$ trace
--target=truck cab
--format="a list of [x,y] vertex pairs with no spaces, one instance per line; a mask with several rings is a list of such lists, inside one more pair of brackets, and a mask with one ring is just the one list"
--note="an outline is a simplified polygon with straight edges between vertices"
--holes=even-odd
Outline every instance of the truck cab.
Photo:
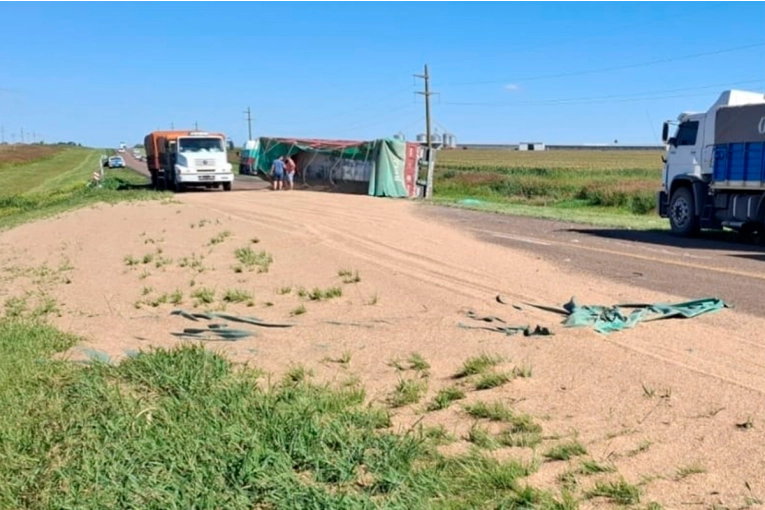
[[147,155],[147,164],[152,176],[152,182],[155,187],[170,187],[178,191],[190,186],[199,187],[217,188],[222,186],[224,190],[230,191],[234,178],[232,167],[227,158],[225,135],[198,131],[184,132],[155,132],[148,135],[145,140]]
[[[662,186],[657,197],[657,205],[659,216],[669,219],[672,232],[684,236],[695,235],[701,228],[720,229],[724,227],[739,229],[753,227],[762,221],[755,212],[742,216],[736,207],[746,201],[751,210],[751,200],[761,200],[765,191],[765,182],[762,189],[753,188],[737,192],[727,183],[715,178],[724,144],[720,134],[721,126],[717,126],[718,113],[730,107],[765,103],[765,97],[762,93],[734,90],[730,90],[722,93],[714,104],[705,113],[685,112],[680,114],[675,122],[664,122],[661,138],[666,145],[662,175]],[[670,135],[670,129],[674,125],[674,134]],[[731,117],[730,111],[725,111],[726,116]]]

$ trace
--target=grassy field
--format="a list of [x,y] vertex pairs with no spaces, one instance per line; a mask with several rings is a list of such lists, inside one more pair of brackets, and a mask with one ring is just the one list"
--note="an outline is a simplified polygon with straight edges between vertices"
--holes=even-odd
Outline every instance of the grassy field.
[[[23,163],[9,164],[0,167],[0,229],[8,228],[28,221],[53,215],[71,209],[101,202],[163,198],[169,195],[156,193],[148,190],[148,179],[131,170],[107,170],[102,188],[88,186],[92,173],[99,168],[100,151],[82,148],[65,148],[43,156],[39,153],[27,153],[27,161]],[[36,154],[39,158],[34,161],[28,161]]]
[[526,486],[522,479],[537,469],[537,464],[495,459],[477,450],[445,457],[435,448],[448,437],[444,430],[417,429],[403,434],[391,432],[388,410],[364,404],[365,392],[357,384],[333,387],[310,383],[297,367],[278,383],[266,384],[256,369],[237,369],[218,355],[197,346],[141,353],[117,365],[97,362],[85,366],[51,358],[74,344],[77,340],[42,324],[6,320],[0,324],[0,463],[0,508],[210,508],[244,509],[481,508],[577,508],[577,503],[569,495],[558,496]]
[[553,151],[531,152],[480,150],[454,150],[439,152],[435,175],[435,196],[439,202],[460,205],[466,198],[468,207],[505,212],[616,225],[643,226],[655,227],[663,223],[655,215],[655,195],[661,181],[661,153],[652,151]]

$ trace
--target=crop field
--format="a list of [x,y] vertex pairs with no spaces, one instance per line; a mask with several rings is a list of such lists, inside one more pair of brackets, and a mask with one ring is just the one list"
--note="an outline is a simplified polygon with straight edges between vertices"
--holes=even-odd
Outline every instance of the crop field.
[[0,145],[0,169],[15,165],[21,164],[33,161],[37,161],[54,156],[63,150],[65,147],[49,145]]
[[566,209],[593,207],[611,209],[615,212],[649,216],[655,209],[655,193],[660,185],[661,153],[652,151],[552,151],[530,152],[486,150],[453,150],[439,152],[435,175],[435,196],[454,201],[468,198],[485,200],[489,202],[547,206]]

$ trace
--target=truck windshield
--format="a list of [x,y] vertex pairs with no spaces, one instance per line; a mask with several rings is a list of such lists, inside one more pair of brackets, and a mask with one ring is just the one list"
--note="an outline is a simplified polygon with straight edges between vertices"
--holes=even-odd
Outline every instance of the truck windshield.
[[178,152],[224,152],[223,141],[219,138],[199,138],[195,137],[193,138],[180,138],[178,142]]

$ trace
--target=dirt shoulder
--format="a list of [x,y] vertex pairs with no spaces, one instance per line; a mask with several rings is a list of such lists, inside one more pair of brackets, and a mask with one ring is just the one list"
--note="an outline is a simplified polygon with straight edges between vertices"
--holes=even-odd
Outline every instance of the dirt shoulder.
[[[607,304],[628,301],[679,301],[684,297],[577,271],[530,249],[511,248],[484,241],[457,227],[421,215],[417,205],[403,201],[298,191],[246,193],[189,193],[178,196],[180,203],[146,203],[81,210],[0,233],[4,301],[26,295],[29,307],[44,297],[53,298],[60,312],[55,325],[82,336],[84,342],[69,354],[76,359],[95,352],[117,358],[151,346],[169,346],[185,341],[171,334],[199,324],[169,313],[175,308],[193,309],[195,301],[212,300],[196,309],[211,308],[296,325],[288,329],[257,328],[258,336],[232,342],[209,342],[208,346],[279,375],[298,362],[311,369],[318,380],[340,381],[357,377],[367,386],[369,398],[385,401],[401,378],[416,377],[391,365],[417,351],[428,363],[427,394],[420,404],[396,408],[395,426],[442,425],[459,439],[467,436],[475,420],[461,411],[463,403],[500,400],[533,417],[543,426],[545,441],[536,448],[536,458],[560,442],[579,440],[594,461],[614,464],[619,472],[577,476],[576,492],[583,493],[597,482],[623,478],[643,491],[642,501],[658,501],[670,509],[688,505],[742,507],[765,495],[762,477],[765,461],[757,454],[765,443],[762,402],[765,391],[765,320],[732,309],[690,320],[670,320],[638,325],[636,329],[604,337],[588,329],[562,329],[559,316],[524,306],[519,310],[494,300],[500,292],[512,303],[534,302],[560,306],[574,294],[582,303]],[[452,378],[467,357],[493,353],[507,360],[500,370],[525,367],[531,372],[487,391],[466,387],[468,398],[445,410],[427,412],[424,408],[441,388],[460,383]],[[549,337],[505,336],[494,332],[459,328],[458,323],[474,324],[465,311],[503,317],[508,323],[551,326],[556,335]],[[545,462],[529,481],[534,485],[560,489],[578,465],[576,460]],[[307,293],[342,288],[340,297],[312,301]],[[499,455],[535,456],[530,448],[497,449]],[[266,272],[241,260],[265,260],[273,258]],[[243,301],[224,303],[223,295],[237,296]]]

